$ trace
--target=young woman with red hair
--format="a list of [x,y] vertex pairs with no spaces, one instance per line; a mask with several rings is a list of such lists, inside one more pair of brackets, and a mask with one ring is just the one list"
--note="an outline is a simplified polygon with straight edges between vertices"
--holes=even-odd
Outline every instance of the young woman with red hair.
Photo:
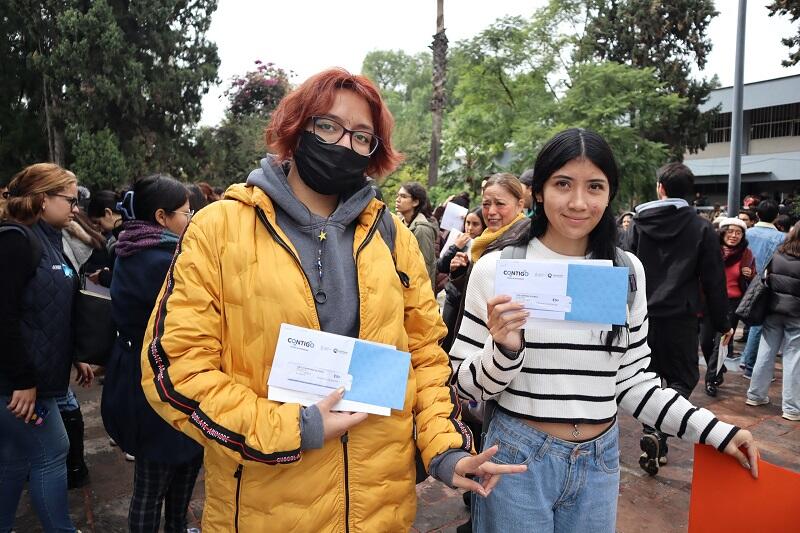
[[[313,76],[280,102],[266,131],[267,145],[273,150],[250,175],[246,183],[229,188],[223,201],[209,205],[194,217],[184,234],[148,328],[142,356],[143,387],[151,404],[161,416],[205,446],[206,494],[203,531],[349,531],[408,531],[415,517],[415,447],[432,475],[445,482],[487,496],[503,473],[523,471],[525,467],[490,463],[496,448],[471,457],[472,436],[459,419],[447,357],[438,343],[446,334],[415,237],[376,197],[367,177],[390,173],[402,158],[390,145],[393,120],[372,81],[336,68]],[[380,416],[335,411],[343,388],[311,406],[268,401],[267,383],[282,322],[387,344],[412,353],[403,410]],[[482,485],[465,477],[472,473],[483,475]]]

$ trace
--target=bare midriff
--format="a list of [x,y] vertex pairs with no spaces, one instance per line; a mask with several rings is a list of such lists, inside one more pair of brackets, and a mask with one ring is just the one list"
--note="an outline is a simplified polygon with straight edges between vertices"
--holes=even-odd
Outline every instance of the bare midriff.
[[613,425],[613,421],[596,424],[579,423],[576,428],[576,424],[563,423],[543,422],[521,419],[528,425],[538,430],[546,433],[562,440],[574,442],[591,440],[604,433],[607,429]]

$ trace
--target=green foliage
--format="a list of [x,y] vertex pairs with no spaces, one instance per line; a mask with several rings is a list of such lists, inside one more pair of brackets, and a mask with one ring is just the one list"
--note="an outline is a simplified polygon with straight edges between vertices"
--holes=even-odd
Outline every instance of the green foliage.
[[667,144],[671,159],[682,160],[685,151],[696,152],[706,147],[706,136],[717,113],[716,109],[701,113],[697,107],[707,100],[711,90],[718,85],[717,80],[695,80],[690,77],[693,64],[703,70],[712,45],[707,36],[708,25],[718,13],[715,9],[713,0],[585,0],[580,4],[570,3],[574,13],[582,12],[586,25],[584,34],[578,38],[575,56],[576,62],[612,61],[640,68],[653,68],[666,88],[684,98],[681,111],[668,122],[661,122],[642,132],[648,139]]
[[104,189],[113,189],[120,183],[120,177],[128,176],[128,170],[124,156],[120,150],[116,136],[109,129],[105,128],[95,133],[74,133],[73,150],[74,162],[71,167],[74,173],[80,177],[81,184],[95,190]]
[[[800,2],[797,0],[773,0],[772,3],[766,6],[769,11],[769,16],[779,15],[784,16],[788,15],[792,24],[800,19]],[[800,26],[797,33],[793,36],[780,39],[782,44],[789,48],[789,58],[781,62],[784,67],[789,67],[800,63]],[[797,50],[793,50],[796,46]]]
[[[135,176],[158,171],[181,175],[192,127],[200,118],[202,96],[215,81],[219,61],[215,45],[206,39],[211,13],[216,10],[217,0],[145,0],[134,2],[115,0],[49,0],[33,3],[22,0],[9,0],[0,7],[0,20],[13,22],[2,27],[9,42],[9,46],[0,46],[0,63],[9,62],[15,68],[24,61],[26,73],[14,88],[16,99],[0,95],[0,131],[5,131],[8,121],[1,110],[16,109],[28,129],[39,132],[47,144],[38,143],[35,150],[13,162],[19,166],[50,159],[70,167],[76,163],[78,154],[90,153],[97,142],[106,147],[109,134],[124,158],[126,173],[115,175],[115,186],[122,185]],[[11,160],[4,158],[3,164],[12,164]]]

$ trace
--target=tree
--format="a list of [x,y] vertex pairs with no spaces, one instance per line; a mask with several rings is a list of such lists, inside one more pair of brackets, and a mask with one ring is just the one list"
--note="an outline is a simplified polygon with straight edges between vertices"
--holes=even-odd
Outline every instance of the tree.
[[264,63],[260,60],[255,60],[256,69],[247,73],[243,76],[235,76],[229,89],[224,93],[229,99],[228,113],[235,117],[257,114],[264,115],[271,113],[282,99],[289,91],[290,86],[288,73],[271,62]]
[[428,187],[434,186],[438,179],[441,144],[442,121],[446,100],[445,86],[446,82],[447,52],[447,45],[448,41],[445,34],[443,7],[444,0],[437,0],[437,32],[433,37],[433,42],[431,48],[433,52],[433,73],[432,82],[433,86],[431,102],[432,122],[431,147],[430,162],[427,181]]
[[597,64],[580,64],[573,67],[570,73],[572,85],[561,100],[552,109],[552,122],[543,138],[548,138],[559,131],[571,127],[583,127],[600,133],[613,149],[620,171],[620,185],[617,202],[628,208],[652,197],[655,192],[654,181],[655,169],[662,165],[668,153],[668,146],[646,138],[645,132],[649,131],[657,124],[673,120],[683,107],[684,99],[678,95],[667,91],[653,68],[640,69],[612,62]]
[[644,133],[648,139],[668,145],[671,159],[682,160],[685,151],[696,152],[706,146],[706,136],[717,113],[716,109],[705,112],[699,112],[699,106],[707,100],[711,90],[717,85],[716,78],[709,80],[695,80],[691,78],[690,67],[695,64],[702,71],[712,46],[707,34],[708,25],[717,13],[712,0],[586,0],[581,3],[569,2],[573,13],[582,8],[586,23],[584,35],[578,37],[575,58],[578,62],[612,61],[640,68],[653,68],[666,89],[684,98],[683,107],[673,121],[658,123]]
[[182,169],[175,163],[183,160],[187,137],[200,117],[202,95],[215,80],[219,62],[215,45],[206,39],[211,14],[216,8],[216,0],[151,0],[140,2],[121,0],[45,0],[33,3],[22,0],[10,0],[4,4],[14,16],[14,26],[6,29],[12,43],[8,50],[12,58],[23,57],[30,80],[22,80],[20,98],[30,112],[28,126],[45,134],[48,150],[34,154],[24,164],[47,159],[70,166],[76,161],[75,146],[88,151],[87,139],[102,140],[101,145],[108,146],[108,135],[115,137],[129,174],[117,177],[120,184],[135,176],[159,170],[179,175]]
[[[789,16],[792,23],[796,22],[800,17],[800,3],[796,0],[774,0],[767,7],[770,17],[776,15]],[[789,58],[781,62],[784,67],[790,67],[800,62],[800,27],[794,36],[781,39],[782,44],[789,48]],[[796,50],[791,50],[795,47],[799,48]]]
[[113,189],[120,184],[120,177],[127,177],[129,173],[125,159],[120,150],[116,136],[109,129],[105,128],[96,133],[76,134],[73,150],[74,161],[70,168],[80,179],[81,184],[95,190],[104,189]]

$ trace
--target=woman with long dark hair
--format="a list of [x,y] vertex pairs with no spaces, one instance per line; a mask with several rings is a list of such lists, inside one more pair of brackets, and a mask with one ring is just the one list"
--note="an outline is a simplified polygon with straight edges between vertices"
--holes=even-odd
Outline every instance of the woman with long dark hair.
[[791,421],[800,421],[800,223],[796,223],[790,230],[784,243],[779,246],[769,265],[766,282],[772,293],[767,314],[764,321],[758,352],[747,395],[746,404],[752,406],[768,404],[770,400],[767,394],[774,372],[776,352],[783,346],[782,417]]
[[101,407],[101,412],[106,431],[125,453],[135,458],[134,484],[128,517],[129,531],[134,532],[158,532],[162,506],[164,510],[164,532],[186,532],[188,503],[202,462],[202,448],[188,437],[173,428],[156,414],[146,401],[141,383],[140,355],[148,319],[173,258],[178,241],[193,215],[189,207],[188,191],[183,184],[166,175],[154,175],[136,181],[119,206],[124,219],[116,248],[117,259],[111,284],[112,312],[118,331],[118,336],[106,370]]
[[436,280],[436,243],[439,231],[436,221],[433,217],[430,203],[428,199],[427,190],[417,182],[407,182],[402,185],[397,194],[395,205],[397,213],[401,216],[405,225],[409,228],[416,238],[423,256],[428,274],[434,288]]
[[[475,531],[573,531],[614,532],[619,484],[618,405],[641,421],[690,441],[705,443],[736,457],[757,476],[757,448],[749,432],[719,421],[710,411],[695,408],[672,389],[663,389],[657,375],[648,372],[647,309],[644,272],[641,263],[630,253],[624,261],[633,265],[637,289],[630,307],[626,326],[614,326],[612,331],[562,329],[524,328],[529,312],[507,295],[494,295],[495,268],[500,251],[483,256],[473,268],[466,296],[464,317],[451,353],[455,383],[460,396],[473,401],[493,401],[497,407],[488,426],[484,446],[500,444],[496,462],[528,465],[527,472],[504,480],[488,499],[474,499],[472,506]],[[580,129],[568,129],[551,138],[540,151],[534,167],[533,191],[536,211],[529,233],[510,245],[523,247],[526,259],[546,260],[605,259],[621,265],[616,244],[616,225],[610,205],[619,187],[618,170],[610,147],[599,134]],[[747,457],[738,447],[747,447]]]

